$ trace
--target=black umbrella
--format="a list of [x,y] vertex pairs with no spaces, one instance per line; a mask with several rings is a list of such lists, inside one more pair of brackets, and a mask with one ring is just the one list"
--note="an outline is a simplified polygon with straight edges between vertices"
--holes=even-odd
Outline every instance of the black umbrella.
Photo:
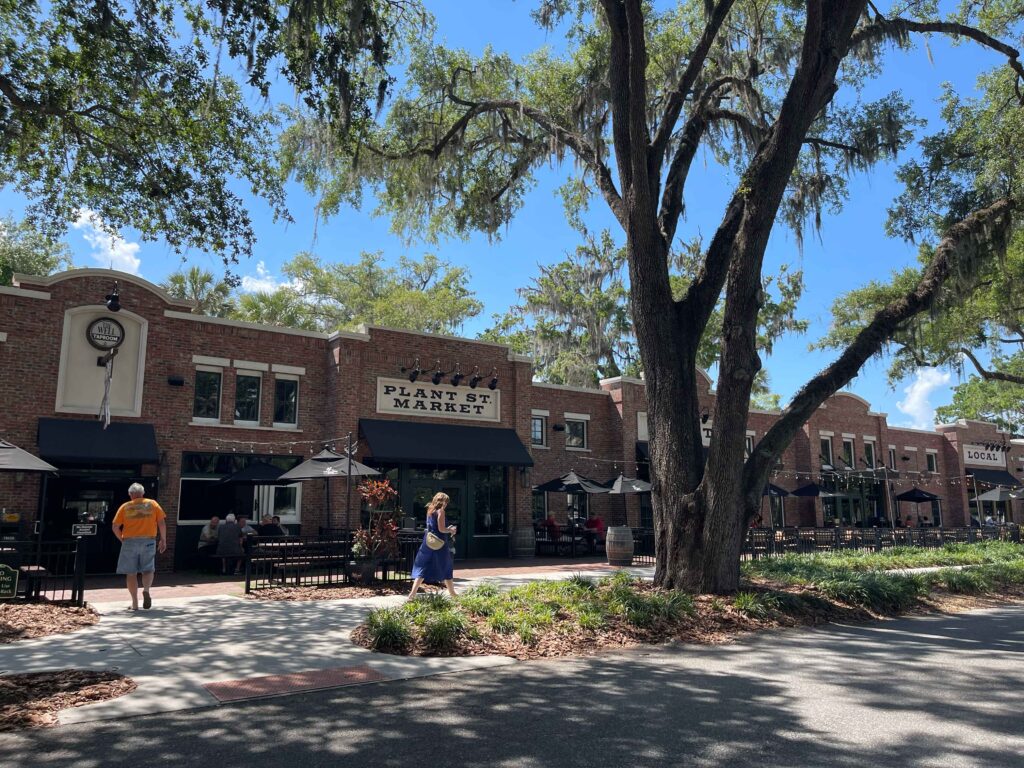
[[[334,477],[344,477],[349,478],[353,477],[379,475],[380,472],[355,460],[351,456],[337,453],[325,447],[321,452],[281,475],[279,479],[283,481],[293,482],[301,480],[323,478],[325,483],[327,506],[327,523],[330,528],[330,487],[327,481]],[[350,518],[350,509],[345,516]],[[348,493],[349,505],[351,501]]]
[[564,493],[571,494],[579,493],[598,494],[609,493],[611,488],[571,471],[564,475],[534,487],[533,491],[540,492]]
[[911,489],[895,496],[896,501],[905,501],[915,503],[920,503],[933,501],[939,499],[939,496],[935,495],[915,486]]
[[[262,508],[261,499],[261,489],[265,487],[288,485],[295,481],[280,479],[284,470],[266,462],[254,461],[242,469],[218,481],[217,485],[252,486],[256,491],[254,501],[257,509]],[[254,512],[254,520],[257,519]]]
[[606,485],[609,494],[616,495],[634,494],[650,492],[652,488],[651,483],[638,479],[625,477],[621,474]]
[[0,440],[0,471],[25,472],[47,472],[57,473],[57,468],[27,452],[4,440]]

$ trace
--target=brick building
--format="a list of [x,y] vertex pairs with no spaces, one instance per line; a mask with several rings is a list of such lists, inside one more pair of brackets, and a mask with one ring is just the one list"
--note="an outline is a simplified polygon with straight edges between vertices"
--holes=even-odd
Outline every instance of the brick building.
[[[532,487],[573,469],[597,481],[646,474],[647,425],[644,382],[624,377],[603,381],[597,390],[532,382],[532,363],[499,344],[381,328],[325,334],[204,317],[144,279],[109,270],[79,269],[47,277],[16,276],[14,287],[0,289],[0,436],[60,467],[58,478],[0,472],[0,505],[5,508],[3,533],[66,538],[72,523],[86,518],[108,523],[132,481],[141,481],[168,511],[170,547],[161,567],[191,566],[201,525],[215,513],[278,514],[294,533],[360,524],[359,496],[342,479],[258,488],[224,481],[256,460],[288,469],[329,443],[342,450],[351,437],[357,459],[380,468],[399,490],[403,515],[422,521],[426,502],[439,489],[453,497],[448,516],[460,526],[460,557],[506,556],[511,532],[550,512],[598,515],[611,524],[651,525],[649,500],[642,496],[535,494]],[[855,394],[839,393],[816,413],[784,455],[771,483],[788,491],[816,482],[825,494],[817,497],[765,497],[763,525],[861,524],[964,525],[973,516],[1021,517],[1020,502],[976,503],[974,496],[992,487],[1017,485],[1024,463],[1024,443],[981,422],[961,422],[926,431],[896,428]],[[118,546],[105,524],[90,556],[93,571],[112,571]],[[705,444],[713,434],[714,389],[702,373]],[[752,447],[777,414],[752,411],[747,436]],[[916,486],[935,494],[939,500],[919,505],[896,502],[897,495]],[[110,427],[97,418],[106,389]],[[106,307],[116,279],[120,311]]]

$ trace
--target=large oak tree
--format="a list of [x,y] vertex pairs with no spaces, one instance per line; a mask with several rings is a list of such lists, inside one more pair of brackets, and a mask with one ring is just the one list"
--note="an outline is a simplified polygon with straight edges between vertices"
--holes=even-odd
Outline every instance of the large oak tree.
[[[764,301],[762,266],[770,234],[779,221],[796,227],[844,199],[846,175],[901,152],[912,139],[913,116],[899,92],[869,103],[857,91],[868,78],[899,79],[880,65],[883,49],[916,45],[921,34],[950,34],[988,48],[1018,83],[1023,71],[1016,48],[998,38],[1020,36],[1020,3],[967,3],[955,18],[940,19],[931,3],[899,4],[892,13],[854,0],[724,0],[667,4],[628,0],[543,0],[535,13],[538,22],[568,35],[565,55],[542,49],[522,63],[490,50],[477,57],[424,40],[413,47],[406,83],[383,120],[362,132],[357,153],[344,153],[316,118],[298,122],[284,144],[284,157],[311,188],[321,191],[324,213],[359,199],[368,184],[396,228],[435,237],[481,229],[496,236],[520,207],[537,168],[569,155],[625,233],[633,324],[647,380],[657,555],[656,582],[661,586],[727,592],[738,587],[740,543],[776,459],[813,412],[852,378],[906,320],[932,306],[943,287],[958,289],[975,268],[1003,246],[1020,190],[978,186],[973,205],[946,226],[920,279],[872,317],[832,364],[808,381],[745,460],[744,441],[752,385],[761,366],[757,345],[758,313]],[[736,171],[738,182],[682,296],[673,295],[669,266],[674,244],[683,225],[684,192],[693,162],[702,147]],[[700,340],[724,295],[714,434],[706,462],[701,447],[696,366]]]

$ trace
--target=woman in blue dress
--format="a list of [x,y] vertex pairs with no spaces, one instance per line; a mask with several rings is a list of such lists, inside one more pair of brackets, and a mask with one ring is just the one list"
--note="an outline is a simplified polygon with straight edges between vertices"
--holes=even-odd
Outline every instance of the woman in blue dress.
[[[412,570],[413,583],[409,598],[414,598],[423,582],[444,582],[451,596],[456,596],[453,584],[453,558],[449,548],[450,536],[455,535],[456,525],[446,525],[445,509],[450,500],[447,494],[439,491],[432,499],[427,508],[426,529],[423,540],[417,552]],[[444,545],[436,550],[428,545],[431,536],[441,539]]]

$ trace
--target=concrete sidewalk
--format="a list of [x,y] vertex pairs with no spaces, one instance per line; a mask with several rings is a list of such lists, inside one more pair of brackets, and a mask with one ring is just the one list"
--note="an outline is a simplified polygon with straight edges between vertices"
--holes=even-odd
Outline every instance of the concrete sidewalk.
[[[127,593],[123,589],[119,600],[94,604],[102,618],[98,624],[75,632],[0,646],[0,674],[70,668],[102,670],[111,668],[136,680],[138,690],[120,698],[62,711],[61,723],[92,721],[219,705],[224,691],[255,691],[253,697],[381,680],[395,680],[512,664],[515,660],[499,656],[443,658],[408,657],[374,653],[351,643],[350,634],[373,608],[403,605],[405,597],[393,596],[327,601],[261,601],[230,595],[163,597],[155,590],[152,610],[126,611]],[[577,571],[596,578],[621,569],[594,566],[584,569],[525,570],[458,580],[460,591],[485,581],[506,588],[532,581],[565,578]],[[631,568],[634,575],[650,577],[650,568]]]

